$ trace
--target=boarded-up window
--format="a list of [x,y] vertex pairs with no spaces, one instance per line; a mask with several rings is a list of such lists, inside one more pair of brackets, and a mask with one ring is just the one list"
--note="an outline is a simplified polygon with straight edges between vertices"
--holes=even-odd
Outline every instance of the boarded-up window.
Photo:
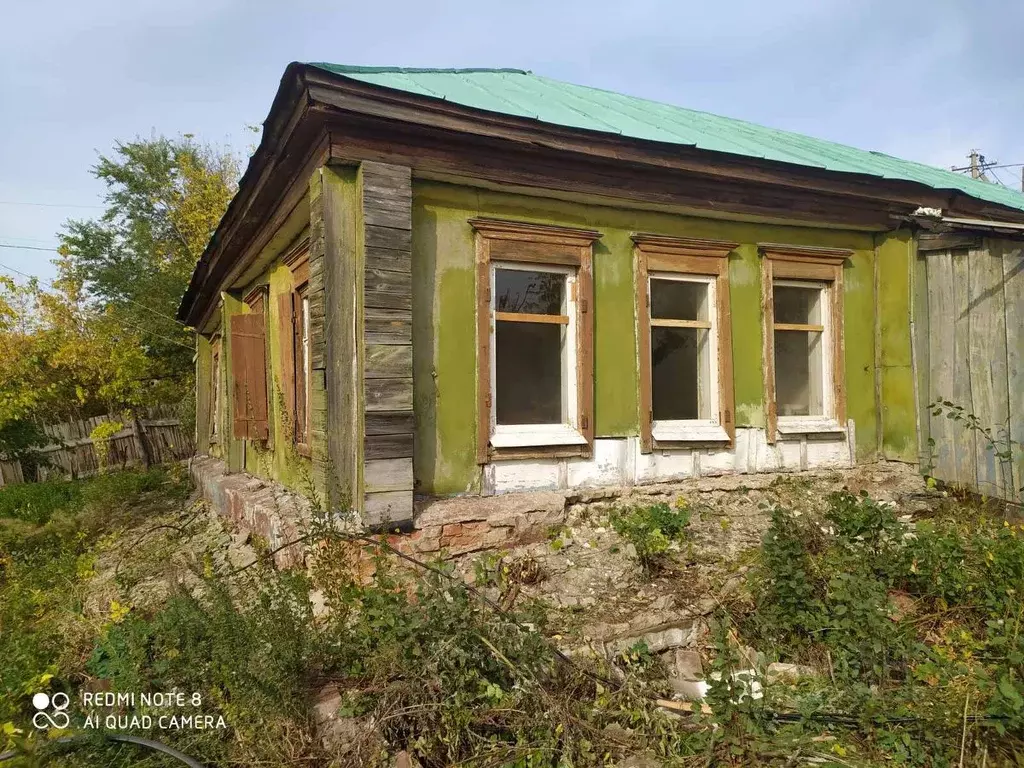
[[265,318],[263,314],[240,314],[231,316],[231,361],[233,408],[233,437],[255,440],[267,440],[269,436],[266,355]]

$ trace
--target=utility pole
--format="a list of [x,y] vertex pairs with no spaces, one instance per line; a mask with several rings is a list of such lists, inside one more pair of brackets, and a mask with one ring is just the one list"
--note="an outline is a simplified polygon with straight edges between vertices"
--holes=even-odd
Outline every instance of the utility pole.
[[972,149],[969,156],[970,164],[971,178],[977,179],[981,177],[981,171],[979,165],[979,154],[976,149]]

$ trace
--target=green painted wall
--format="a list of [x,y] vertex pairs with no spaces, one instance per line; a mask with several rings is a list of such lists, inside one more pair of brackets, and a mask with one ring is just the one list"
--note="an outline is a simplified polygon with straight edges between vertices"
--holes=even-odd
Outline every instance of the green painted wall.
[[[278,297],[293,290],[291,269],[283,264],[281,257],[297,236],[308,225],[309,207],[307,203],[297,208],[255,261],[266,265],[257,276],[228,293],[223,292],[219,327],[223,329],[220,371],[220,442],[212,444],[206,442],[209,428],[199,434],[199,450],[207,446],[210,455],[225,458],[231,471],[244,471],[257,476],[278,481],[300,492],[308,494],[313,485],[310,459],[297,454],[289,438],[290,432],[285,422],[285,412],[280,385],[283,369],[279,328],[282,321],[278,305]],[[268,391],[271,438],[266,445],[232,437],[232,415],[230,321],[232,314],[249,314],[250,308],[240,299],[259,286],[268,286],[266,327],[267,332]],[[211,368],[212,354],[210,339],[201,336],[198,344],[197,383],[201,397],[210,398],[213,372]]]
[[881,453],[886,458],[917,462],[917,420],[909,327],[911,309],[910,298],[914,248],[912,235],[905,230],[883,236],[879,236],[877,248],[879,323],[877,335],[879,348],[879,379],[881,394]]
[[[599,204],[538,198],[419,180],[413,184],[413,323],[415,404],[417,425],[415,467],[418,491],[442,495],[479,491],[479,470],[475,462],[476,406],[474,237],[468,219],[483,216],[598,229],[603,235],[594,248],[595,329],[595,425],[597,437],[638,435],[639,428],[632,234],[638,231],[740,242],[729,261],[737,425],[764,426],[765,410],[761,362],[760,265],[756,242],[772,242],[853,249],[854,254],[844,271],[848,416],[856,421],[858,454],[863,460],[874,456],[878,446],[874,400],[875,362],[875,267],[876,243],[889,280],[881,307],[883,382],[894,412],[887,420],[885,447],[901,456],[914,445],[913,389],[909,371],[909,336],[906,287],[908,249],[906,237],[710,219],[610,207]],[[910,427],[899,414],[908,395]]]

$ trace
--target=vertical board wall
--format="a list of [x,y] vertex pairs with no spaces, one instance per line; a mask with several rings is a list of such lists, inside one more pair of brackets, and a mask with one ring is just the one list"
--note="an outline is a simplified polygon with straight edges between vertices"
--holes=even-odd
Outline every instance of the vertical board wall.
[[[931,473],[941,481],[971,488],[984,495],[1019,501],[1024,500],[1024,456],[1020,455],[1024,441],[1024,242],[957,234],[953,235],[924,235],[920,238],[915,275],[915,339],[922,438],[922,467],[932,467]],[[942,399],[950,401],[977,417],[980,426],[990,429],[998,447],[994,448],[985,436],[944,414],[934,415],[927,405]],[[1015,454],[1012,460],[1001,460],[996,451],[1010,448]]]
[[411,252],[412,204],[411,168],[372,162],[362,162],[359,172],[363,229],[363,276],[364,360],[363,373],[364,415],[363,461],[364,521],[372,526],[402,524],[413,519],[413,447],[414,433],[412,337],[412,275]]

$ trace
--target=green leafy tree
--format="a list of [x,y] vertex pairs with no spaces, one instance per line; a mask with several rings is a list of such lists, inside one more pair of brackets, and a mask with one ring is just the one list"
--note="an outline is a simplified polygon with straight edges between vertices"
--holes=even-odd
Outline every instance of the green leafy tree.
[[[96,220],[70,220],[65,226],[57,262],[63,284],[77,286],[98,314],[91,320],[95,332],[110,339],[116,333],[123,339],[134,336],[134,341],[143,351],[146,363],[133,372],[165,384],[147,389],[151,401],[181,401],[191,390],[193,335],[173,318],[192,271],[236,189],[240,163],[232,152],[199,143],[189,134],[176,138],[157,137],[118,143],[112,156],[101,156],[92,173],[107,185],[105,213]],[[131,402],[139,391],[120,391],[123,382],[105,381],[101,398]],[[123,356],[109,361],[112,366],[137,365],[139,361],[116,343],[112,348]]]

